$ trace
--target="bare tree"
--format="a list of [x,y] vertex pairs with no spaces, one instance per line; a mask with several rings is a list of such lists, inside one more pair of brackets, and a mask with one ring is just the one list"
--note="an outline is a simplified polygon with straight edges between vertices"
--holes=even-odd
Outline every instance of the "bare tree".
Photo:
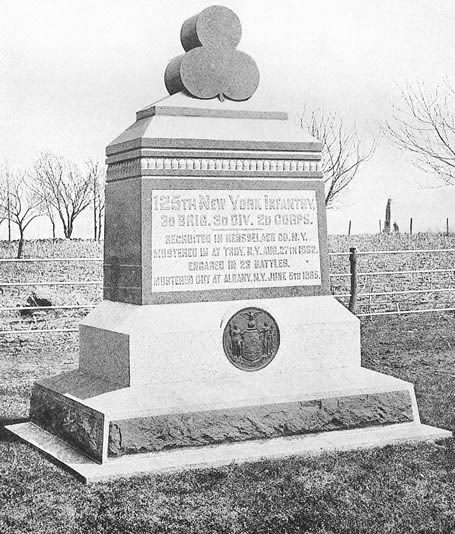
[[[57,214],[51,201],[49,197],[43,194],[42,191],[41,186],[33,181],[31,185],[33,191],[35,196],[42,206],[43,212],[43,216],[47,217],[51,223],[52,233],[52,239],[55,240],[56,238],[56,230]],[[33,172],[33,178],[35,178],[35,174]]]
[[4,217],[17,226],[19,233],[19,243],[18,247],[17,258],[21,258],[23,253],[25,231],[32,221],[43,214],[43,206],[33,193],[29,181],[28,175],[22,171],[9,174],[9,188],[8,195],[3,195],[0,199],[0,216]]
[[90,159],[86,164],[91,183],[92,198],[93,216],[93,220],[94,240],[100,240],[102,236],[105,202],[104,192],[105,180],[105,172],[106,174],[105,166],[101,163]]
[[[4,206],[6,203],[7,192],[6,171],[6,165],[1,164],[0,167],[0,206]],[[7,215],[8,209],[4,210],[0,208],[0,225],[7,219]]]
[[401,91],[401,104],[394,107],[393,119],[386,124],[386,131],[398,147],[413,154],[415,165],[426,172],[433,173],[446,184],[455,184],[455,91],[447,78],[442,84],[432,89],[427,89],[423,82],[416,82],[413,86],[408,84]]
[[65,238],[71,238],[73,232],[75,219],[91,204],[91,177],[89,173],[82,170],[75,164],[61,157],[51,153],[42,153],[34,165],[34,177],[33,190],[40,201],[46,208],[46,214],[50,219],[55,233],[55,213],[61,221]]
[[355,129],[348,129],[344,124],[342,119],[335,113],[328,114],[319,110],[311,112],[305,110],[300,119],[302,129],[306,130],[311,135],[321,141],[323,145],[322,152],[322,167],[326,189],[325,203],[327,207],[333,207],[336,201],[339,201],[341,195],[350,185],[354,179],[361,165],[368,161],[374,154],[377,142],[374,138],[367,142],[363,141],[358,135]]
[[8,241],[11,242],[11,219],[7,216],[10,211],[10,206],[11,196],[10,192],[11,184],[11,174],[8,165],[4,163],[0,165],[0,204],[5,204],[7,210],[0,212],[0,224],[6,220],[8,227]]

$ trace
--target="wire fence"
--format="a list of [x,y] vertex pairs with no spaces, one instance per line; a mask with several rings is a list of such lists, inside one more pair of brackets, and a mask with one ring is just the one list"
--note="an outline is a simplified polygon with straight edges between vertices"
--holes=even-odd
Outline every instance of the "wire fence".
[[[348,252],[330,252],[330,260],[336,260],[334,268],[341,267],[344,272],[336,272],[330,275],[333,296],[338,299],[359,317],[383,316],[428,313],[455,312],[451,298],[446,306],[401,309],[399,300],[391,297],[434,295],[450,295],[455,289],[455,267],[408,269],[399,268],[394,270],[358,270],[358,257],[413,254],[429,256],[455,253],[454,248],[357,251],[354,247]],[[378,285],[389,287],[391,278],[409,278],[408,283],[413,283],[414,278],[423,275],[445,275],[444,281],[450,287],[429,287],[414,289],[393,288],[385,290],[365,290],[365,278],[387,277],[387,281]],[[88,280],[48,280],[18,281],[0,280],[0,293],[15,288],[38,287],[67,288],[95,287],[101,291],[102,278]],[[93,302],[82,304],[41,305],[37,303],[24,306],[0,306],[0,313],[21,313],[26,316],[38,311],[48,313],[55,310],[59,312],[90,310],[102,299],[98,296]],[[6,258],[0,259],[0,264],[19,264],[23,266],[27,264],[71,264],[92,263],[101,265],[102,258],[88,257],[70,258],[30,258],[22,259]],[[56,333],[73,333],[79,331],[72,324],[54,328],[37,328],[37,322],[32,322],[28,328],[13,328],[0,330],[0,335],[10,335]],[[394,305],[396,309],[375,309],[373,299],[386,298],[388,304]],[[423,303],[412,300],[414,304],[420,305]],[[74,316],[67,319],[74,321]],[[359,290],[363,283],[363,289]]]

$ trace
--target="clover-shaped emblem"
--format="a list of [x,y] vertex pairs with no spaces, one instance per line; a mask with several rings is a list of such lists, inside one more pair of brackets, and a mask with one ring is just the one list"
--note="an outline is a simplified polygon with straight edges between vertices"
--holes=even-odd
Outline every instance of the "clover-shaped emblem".
[[240,21],[236,14],[228,8],[221,6],[211,6],[184,22],[181,29],[181,42],[186,53],[171,60],[166,69],[164,78],[166,87],[170,94],[174,94],[180,91],[184,91],[199,99],[210,99],[218,96],[222,100],[226,98],[238,101],[246,100],[252,96],[256,90],[259,82],[259,72],[255,61],[247,54],[236,49],[240,41],[242,31]]

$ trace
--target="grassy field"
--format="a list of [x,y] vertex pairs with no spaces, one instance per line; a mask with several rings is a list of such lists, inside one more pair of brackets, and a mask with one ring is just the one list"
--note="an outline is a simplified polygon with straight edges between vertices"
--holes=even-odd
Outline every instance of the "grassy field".
[[[452,439],[435,444],[405,445],[367,451],[328,454],[315,458],[303,457],[156,476],[148,476],[85,487],[29,447],[11,439],[1,427],[6,422],[27,417],[31,384],[37,379],[77,367],[77,336],[73,334],[29,335],[0,338],[0,512],[0,534],[41,533],[206,533],[450,533],[455,532],[455,452]],[[422,422],[455,431],[455,317],[452,313],[417,316],[400,316],[362,320],[362,361],[364,366],[411,381],[415,384]],[[332,250],[345,250],[350,246],[404,249],[404,238],[377,243],[372,235],[370,241],[361,243],[343,238],[331,239]],[[454,241],[441,238],[409,243],[407,248],[450,248]],[[81,243],[84,255],[100,255],[99,244]],[[65,243],[66,251],[55,247],[53,253],[72,257],[74,251]],[[92,300],[100,297],[92,294],[82,295],[75,291],[74,298]],[[62,319],[46,315],[47,324],[53,328]],[[80,276],[99,276],[96,272],[87,273],[82,269]],[[26,252],[31,255],[40,254],[40,247]],[[9,270],[9,276],[20,276]]]
[[[33,533],[185,533],[189,532],[240,533],[450,533],[455,531],[455,453],[451,439],[437,444],[406,445],[368,451],[324,455],[317,458],[304,457],[157,476],[148,476],[85,487],[26,445],[13,441],[3,431],[0,441],[0,532],[7,534]],[[422,317],[413,316],[362,320],[363,365],[415,382],[422,421],[455,431],[455,332],[453,315],[429,315]],[[0,411],[7,420],[27,417],[30,384],[38,377],[54,374],[77,365],[77,336],[67,335],[51,339],[13,341],[2,347],[1,370]]]
[[[364,293],[447,288],[455,288],[454,272],[405,274],[401,271],[414,270],[453,269],[455,260],[455,252],[425,254],[407,253],[360,255],[358,259],[358,272],[394,271],[393,275],[382,275],[359,277],[359,293]],[[329,242],[330,252],[344,252],[355,246],[357,251],[406,250],[455,249],[455,235],[446,236],[439,234],[418,234],[414,235],[404,234],[386,235],[377,234],[373,235],[339,236],[331,236]],[[400,294],[372,297],[359,297],[358,313],[363,313],[413,309],[454,307],[454,292],[435,292],[434,293]],[[345,256],[331,257],[331,274],[349,272],[349,263]],[[336,294],[349,293],[349,278],[331,278],[332,292]],[[344,298],[345,303],[349,300]]]
[[[453,273],[440,273],[402,274],[403,270],[453,269],[455,253],[422,254],[360,255],[358,261],[358,272],[395,271],[395,275],[359,277],[359,293],[450,288],[455,289],[455,277]],[[22,263],[19,270],[17,263],[0,263],[0,282],[28,282],[34,281],[79,282],[102,280],[102,262],[59,262],[41,263]],[[356,236],[329,236],[329,248],[331,252],[346,252],[354,245],[358,251],[391,250],[436,249],[455,248],[455,235],[419,234],[411,236],[407,234],[389,235],[376,234]],[[55,305],[77,305],[84,306],[98,303],[102,297],[101,285],[77,286],[50,286],[2,287],[0,283],[0,306],[24,306],[32,291],[48,297]],[[359,297],[358,313],[415,309],[453,307],[453,292],[434,292],[409,295],[399,294],[375,297]],[[43,240],[26,242],[25,257],[38,258],[72,258],[76,257],[97,258],[102,257],[102,244],[89,240],[58,241]],[[5,327],[13,330],[43,328],[74,328],[86,311],[63,310],[51,312],[39,312],[23,319],[16,311],[2,313]],[[350,272],[348,256],[332,256],[330,262],[331,274]],[[331,278],[332,294],[349,294],[349,277]],[[0,258],[14,258],[16,251],[16,243],[0,242]],[[340,300],[346,305],[349,299],[345,297]]]

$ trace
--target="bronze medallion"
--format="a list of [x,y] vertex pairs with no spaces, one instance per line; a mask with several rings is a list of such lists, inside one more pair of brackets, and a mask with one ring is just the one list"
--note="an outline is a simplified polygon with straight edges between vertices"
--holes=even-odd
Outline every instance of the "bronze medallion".
[[241,310],[232,316],[226,325],[223,335],[223,345],[226,356],[232,364],[240,369],[247,371],[254,371],[262,369],[272,361],[278,350],[280,343],[280,335],[278,325],[272,316],[264,310],[258,308],[250,307]]

